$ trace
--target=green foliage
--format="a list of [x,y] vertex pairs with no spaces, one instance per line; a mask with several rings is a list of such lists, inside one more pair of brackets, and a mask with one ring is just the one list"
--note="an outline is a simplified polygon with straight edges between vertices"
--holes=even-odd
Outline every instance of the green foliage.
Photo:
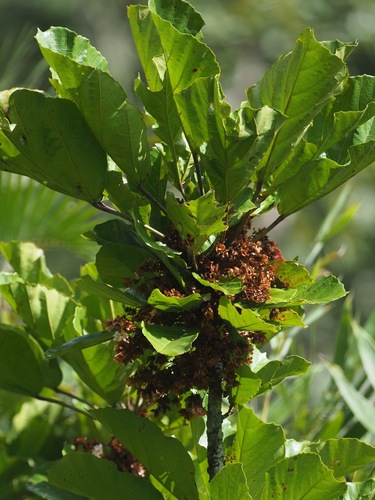
[[[310,28],[301,33],[292,51],[280,57],[259,83],[246,90],[247,100],[234,112],[224,100],[219,66],[212,51],[202,41],[203,20],[190,4],[181,0],[152,0],[148,6],[129,6],[128,17],[146,81],[138,77],[134,86],[145,110],[130,103],[123,89],[109,73],[106,59],[84,38],[64,28],[52,28],[35,36],[42,53],[50,66],[55,97],[27,88],[0,93],[0,169],[24,175],[54,190],[86,202],[99,210],[118,217],[97,226],[85,235],[100,245],[95,264],[86,264],[79,280],[70,282],[47,269],[42,252],[30,243],[2,243],[0,249],[12,272],[0,272],[0,292],[19,319],[18,327],[0,324],[0,395],[9,407],[9,422],[20,413],[9,394],[59,405],[67,412],[77,410],[81,416],[68,432],[63,459],[39,447],[32,458],[42,468],[32,470],[23,460],[20,475],[33,473],[28,490],[46,498],[82,497],[99,498],[128,495],[140,498],[269,498],[275,494],[288,498],[344,498],[351,491],[368,491],[372,486],[365,474],[360,485],[348,485],[354,473],[374,460],[374,448],[355,439],[340,439],[338,426],[302,442],[287,440],[282,425],[264,422],[250,408],[287,385],[281,381],[307,373],[310,363],[296,354],[269,360],[260,350],[264,343],[287,339],[308,324],[303,307],[313,305],[319,309],[347,294],[337,278],[308,271],[300,262],[283,259],[280,250],[266,235],[276,224],[337,188],[375,160],[373,121],[375,114],[374,77],[349,77],[345,59],[354,47],[349,43],[316,41]],[[370,405],[355,384],[344,375],[350,322],[364,367],[364,374],[373,386],[374,339],[347,316],[344,320],[334,363],[325,365],[356,421],[373,434]],[[39,415],[27,420],[21,435],[5,443],[0,465],[11,470],[18,457],[23,457],[43,423]],[[265,230],[251,231],[252,219],[275,208],[280,216]],[[320,237],[322,241],[341,228],[353,212],[326,226]],[[49,420],[43,445],[53,436],[56,417]],[[227,413],[220,414],[223,395]],[[94,442],[80,438],[90,434]]]

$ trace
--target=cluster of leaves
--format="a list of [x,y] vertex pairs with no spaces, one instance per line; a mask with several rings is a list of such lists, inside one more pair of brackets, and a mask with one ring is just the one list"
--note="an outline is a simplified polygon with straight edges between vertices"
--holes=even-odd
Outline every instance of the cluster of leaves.
[[[181,498],[198,498],[198,483],[213,498],[234,498],[230,484],[238,484],[238,497],[268,498],[284,487],[289,498],[299,498],[312,489],[326,498],[337,498],[348,489],[342,478],[371,460],[374,450],[363,443],[342,441],[288,447],[281,428],[261,422],[249,409],[240,409],[235,437],[229,437],[232,460],[207,485],[206,454],[199,442],[205,408],[204,396],[214,382],[222,384],[231,405],[240,408],[289,376],[305,373],[310,363],[297,356],[256,362],[256,344],[262,344],[292,326],[303,327],[303,305],[325,304],[346,295],[342,284],[332,275],[316,279],[298,262],[283,259],[279,248],[265,236],[275,224],[335,189],[375,160],[373,77],[349,77],[345,60],[356,45],[337,42],[317,43],[310,29],[303,32],[291,52],[281,57],[258,84],[247,90],[247,100],[233,113],[224,98],[219,79],[220,69],[213,53],[202,41],[203,20],[191,5],[181,0],[150,0],[149,6],[129,6],[128,16],[146,81],[137,78],[134,88],[146,111],[129,102],[124,91],[108,72],[107,61],[87,40],[64,28],[53,28],[36,36],[40,48],[51,69],[55,97],[29,89],[13,90],[0,93],[0,169],[27,176],[51,188],[119,217],[99,225],[85,235],[100,245],[95,265],[85,266],[78,284],[48,272],[41,254],[31,245],[3,244],[1,250],[15,272],[1,274],[1,292],[25,326],[0,325],[0,388],[56,403],[63,379],[59,358],[70,365],[84,384],[107,403],[139,407],[141,396],[150,404],[157,402],[160,410],[172,413],[171,403],[182,403],[184,415],[192,419],[192,433],[199,479],[194,479],[194,463],[178,439],[165,437],[155,424],[125,409],[97,408],[89,413],[104,430],[117,438],[147,469],[147,478],[117,472],[115,466],[90,454],[69,453],[48,470],[48,483],[30,486],[37,494],[51,487],[103,499],[108,491],[136,491],[139,498],[159,498],[162,492]],[[280,215],[269,228],[249,233],[252,219],[276,207]],[[335,462],[343,455],[348,456],[345,464]],[[113,336],[118,343],[115,362]],[[145,123],[152,123],[152,135]]]

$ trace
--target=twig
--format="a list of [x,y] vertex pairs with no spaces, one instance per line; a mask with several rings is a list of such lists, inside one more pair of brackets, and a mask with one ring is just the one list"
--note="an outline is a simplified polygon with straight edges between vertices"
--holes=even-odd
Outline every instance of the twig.
[[[102,202],[95,202],[91,204],[93,205],[92,206],[97,209],[115,216],[117,216],[131,223],[133,223],[131,217],[106,205]],[[165,235],[154,228],[146,224],[143,224],[144,228],[162,238],[165,238]]]
[[222,401],[222,377],[223,363],[220,361],[214,366],[208,394],[207,427],[207,447],[208,473],[211,480],[224,466],[224,450],[222,424],[222,415],[221,411]]
[[63,401],[52,398],[42,396],[38,395],[39,396],[35,396],[34,395],[35,399],[48,402],[55,404],[57,404],[63,407],[68,408],[78,413],[80,413],[92,419],[94,419],[94,417],[87,412],[76,407],[68,403],[63,402]]
[[251,239],[252,242],[254,242],[258,241],[266,235],[280,223],[284,220],[285,220],[286,217],[287,216],[282,214],[271,224],[266,228],[262,231],[254,235]]
[[59,394],[64,395],[72,399],[75,399],[94,409],[100,408],[98,406],[93,404],[82,398],[76,395],[70,393],[59,388],[57,388],[56,387],[55,392]]
[[205,193],[204,187],[203,184],[202,172],[199,160],[198,154],[194,152],[192,154],[195,167],[197,175],[198,183],[198,187],[201,195],[202,197]]
[[159,210],[165,214],[167,214],[167,211],[165,207],[149,192],[140,184],[137,185],[139,186],[137,186],[140,192],[147,198],[156,206],[160,209]]

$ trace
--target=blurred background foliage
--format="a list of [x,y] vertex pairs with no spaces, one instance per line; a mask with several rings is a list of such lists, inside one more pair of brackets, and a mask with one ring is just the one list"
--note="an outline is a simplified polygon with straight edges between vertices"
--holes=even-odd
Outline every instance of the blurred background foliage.
[[[331,309],[319,308],[307,313],[308,331],[295,329],[273,339],[268,356],[281,358],[290,353],[302,355],[314,363],[307,375],[277,387],[277,397],[267,395],[257,403],[256,412],[264,418],[284,425],[288,436],[297,440],[337,437],[357,437],[373,443],[373,427],[366,420],[369,408],[364,401],[374,401],[375,388],[373,376],[368,376],[374,365],[375,313],[371,314],[374,309],[375,283],[374,251],[375,247],[375,167],[371,166],[340,190],[289,218],[272,232],[270,237],[279,243],[285,258],[297,257],[317,274],[329,271],[340,277],[350,294],[350,298],[337,304]],[[279,55],[290,50],[302,30],[307,26],[313,27],[317,40],[358,40],[359,45],[348,62],[351,74],[375,74],[375,2],[371,0],[257,0],[215,1],[191,0],[205,20],[204,40],[214,51],[222,68],[222,82],[228,102],[235,108],[245,99],[245,89],[257,82]],[[32,0],[0,0],[0,90],[20,86],[49,89],[47,64],[43,61],[34,38],[37,28],[44,30],[52,26],[66,26],[84,36],[108,59],[110,70],[133,100],[132,84],[140,68],[126,17],[126,4],[146,2],[125,2],[121,0]],[[49,268],[70,278],[79,276],[79,265],[95,256],[97,246],[79,236],[103,218],[89,206],[46,189],[30,180],[3,173],[0,177],[0,240],[32,241],[45,249]],[[68,430],[76,435],[88,433],[88,429],[69,428],[59,408],[46,407],[28,398],[18,398],[0,391],[0,448],[6,444],[8,457],[3,477],[12,492],[0,494],[0,498],[16,498],[29,471],[28,461],[19,458],[19,451],[12,451],[11,427],[25,425],[26,431],[33,435],[32,423],[42,417],[50,422],[53,438],[43,439],[43,457],[48,460],[55,459]],[[35,417],[30,423],[21,416],[31,408]],[[276,214],[268,214],[262,225],[268,225]],[[76,391],[85,397],[85,389],[78,385]],[[358,337],[370,348],[361,348]],[[367,332],[360,337],[361,329],[362,324]]]

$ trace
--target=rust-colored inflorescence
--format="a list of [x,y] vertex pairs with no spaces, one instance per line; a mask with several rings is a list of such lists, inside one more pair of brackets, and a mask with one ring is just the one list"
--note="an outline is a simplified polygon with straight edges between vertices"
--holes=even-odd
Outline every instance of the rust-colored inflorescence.
[[[262,344],[267,340],[263,332],[235,331],[218,315],[218,306],[221,292],[206,288],[196,282],[187,284],[187,291],[176,289],[175,281],[159,261],[147,261],[137,272],[138,277],[129,284],[148,296],[153,289],[157,288],[167,296],[183,297],[184,294],[196,292],[210,294],[211,299],[193,311],[165,312],[148,306],[132,314],[127,314],[106,323],[107,329],[120,333],[115,360],[119,363],[129,364],[138,359],[137,370],[127,378],[126,382],[137,390],[145,402],[152,406],[157,413],[168,411],[172,405],[179,405],[181,414],[188,419],[205,413],[200,392],[209,389],[215,366],[220,362],[223,367],[223,392],[230,396],[231,389],[237,385],[236,369],[242,365],[250,363],[254,344]],[[243,281],[243,290],[235,296],[230,297],[233,302],[244,302],[248,304],[261,304],[269,298],[270,288],[276,285],[276,276],[271,261],[282,257],[277,246],[265,236],[258,241],[251,241],[245,228],[230,245],[223,242],[218,243],[208,255],[202,254],[196,257],[197,272],[203,279],[212,282],[240,277]],[[139,325],[143,321],[147,324],[182,326],[180,328],[196,326],[200,333],[189,352],[170,358],[156,352],[142,333]],[[187,261],[186,248],[173,229],[167,243],[172,247],[181,251]]]
[[73,440],[72,444],[76,451],[82,451],[91,453],[97,457],[112,461],[116,464],[117,468],[120,472],[125,472],[130,473],[138,477],[145,477],[147,473],[145,468],[122,444],[119,440],[114,437],[111,439],[109,443],[102,443],[93,439],[89,441],[86,437],[78,437]]

